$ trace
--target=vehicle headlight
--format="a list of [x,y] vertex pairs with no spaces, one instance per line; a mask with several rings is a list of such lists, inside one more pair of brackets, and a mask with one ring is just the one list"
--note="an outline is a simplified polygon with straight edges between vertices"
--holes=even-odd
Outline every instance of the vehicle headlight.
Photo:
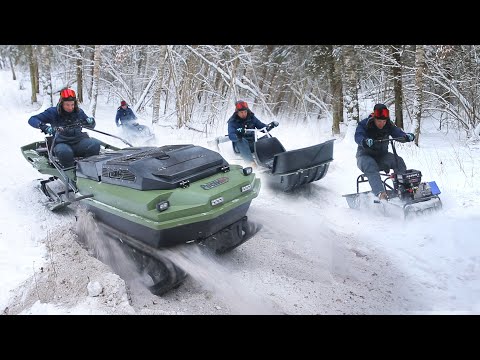
[[224,199],[223,197],[221,197],[211,200],[211,205],[214,206],[218,205],[222,203],[223,203]]
[[244,175],[247,176],[251,174],[253,170],[252,167],[246,167],[242,169]]
[[169,201],[163,201],[159,202],[156,206],[157,210],[160,212],[167,210],[169,207],[170,206]]
[[241,187],[241,191],[242,193],[248,191],[250,191],[252,189],[252,185],[250,184],[246,185]]

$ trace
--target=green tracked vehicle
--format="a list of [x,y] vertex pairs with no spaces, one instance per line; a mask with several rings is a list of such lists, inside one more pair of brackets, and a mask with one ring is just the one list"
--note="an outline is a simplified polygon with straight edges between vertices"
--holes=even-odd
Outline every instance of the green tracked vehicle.
[[[161,295],[180,284],[188,274],[163,255],[159,250],[187,243],[197,243],[219,254],[227,252],[248,240],[262,227],[248,220],[246,214],[253,199],[258,196],[261,184],[250,167],[244,168],[239,165],[231,165],[217,152],[192,144],[155,147],[136,147],[118,148],[102,142],[100,154],[86,158],[78,158],[73,168],[62,168],[52,151],[55,136],[47,136],[44,141],[35,142],[21,147],[21,151],[28,162],[42,174],[49,175],[47,179],[40,180],[40,188],[50,201],[50,210],[58,211],[76,202],[81,202],[94,216],[96,222],[106,235],[118,243],[134,259],[139,271],[148,273],[154,284],[148,286],[153,294]],[[60,191],[53,186],[59,179],[62,185]]]

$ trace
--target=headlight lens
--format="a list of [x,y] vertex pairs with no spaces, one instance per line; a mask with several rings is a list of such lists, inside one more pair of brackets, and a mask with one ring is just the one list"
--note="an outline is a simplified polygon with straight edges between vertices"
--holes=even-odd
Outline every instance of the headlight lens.
[[211,200],[211,205],[214,206],[218,205],[222,203],[223,203],[224,199],[223,197],[221,197]]
[[157,210],[160,212],[164,211],[168,209],[170,204],[169,205],[169,201],[163,201],[159,202],[156,206]]
[[242,193],[248,191],[250,191],[252,187],[251,184],[249,184],[241,187],[241,191]]

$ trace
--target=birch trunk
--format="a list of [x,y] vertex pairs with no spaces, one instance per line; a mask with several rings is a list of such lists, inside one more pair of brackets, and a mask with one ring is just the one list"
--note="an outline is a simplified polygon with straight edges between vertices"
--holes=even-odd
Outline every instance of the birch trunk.
[[83,55],[80,46],[76,45],[75,48],[76,51],[78,56],[76,60],[76,68],[77,90],[77,98],[79,103],[83,103],[83,70],[82,57]]
[[403,119],[403,100],[402,77],[402,63],[400,50],[400,46],[390,46],[391,52],[394,62],[392,69],[393,81],[393,86],[395,101],[395,124],[399,127],[403,129],[404,128]]
[[95,45],[94,58],[93,76],[92,87],[92,94],[90,104],[89,111],[92,117],[95,117],[97,101],[98,92],[98,88],[100,75],[100,65],[101,49],[101,45]]
[[422,113],[423,99],[423,87],[425,64],[425,49],[424,45],[417,45],[415,53],[415,87],[414,104],[413,117],[414,123],[413,125],[415,137],[415,144],[418,146]]

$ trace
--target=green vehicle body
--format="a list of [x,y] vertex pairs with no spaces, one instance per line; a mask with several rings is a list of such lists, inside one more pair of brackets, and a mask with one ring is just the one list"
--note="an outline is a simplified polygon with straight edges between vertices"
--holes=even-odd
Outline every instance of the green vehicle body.
[[[222,228],[236,221],[245,216],[251,201],[258,196],[261,187],[260,180],[252,173],[245,175],[240,165],[229,165],[229,169],[190,183],[189,186],[162,190],[141,190],[80,176],[75,176],[74,186],[77,190],[77,196],[89,196],[81,200],[83,204],[105,223],[133,237],[141,237],[143,241],[156,248],[172,245],[183,242],[197,241],[221,230],[215,223],[215,219],[221,219],[227,214],[234,214],[232,219],[218,221]],[[62,175],[60,171],[49,163],[49,158],[37,150],[45,145],[41,141],[22,146],[21,150],[25,158],[41,173],[62,179]],[[120,150],[121,149],[102,143],[103,152]],[[157,204],[167,201],[169,205],[165,211],[157,210]],[[198,229],[187,231],[177,230],[195,228],[195,223],[199,225]],[[211,205],[217,199],[222,199],[218,205]],[[174,239],[169,239],[167,235],[173,235]],[[206,224],[204,229],[200,224]],[[242,192],[242,189],[250,189]]]

